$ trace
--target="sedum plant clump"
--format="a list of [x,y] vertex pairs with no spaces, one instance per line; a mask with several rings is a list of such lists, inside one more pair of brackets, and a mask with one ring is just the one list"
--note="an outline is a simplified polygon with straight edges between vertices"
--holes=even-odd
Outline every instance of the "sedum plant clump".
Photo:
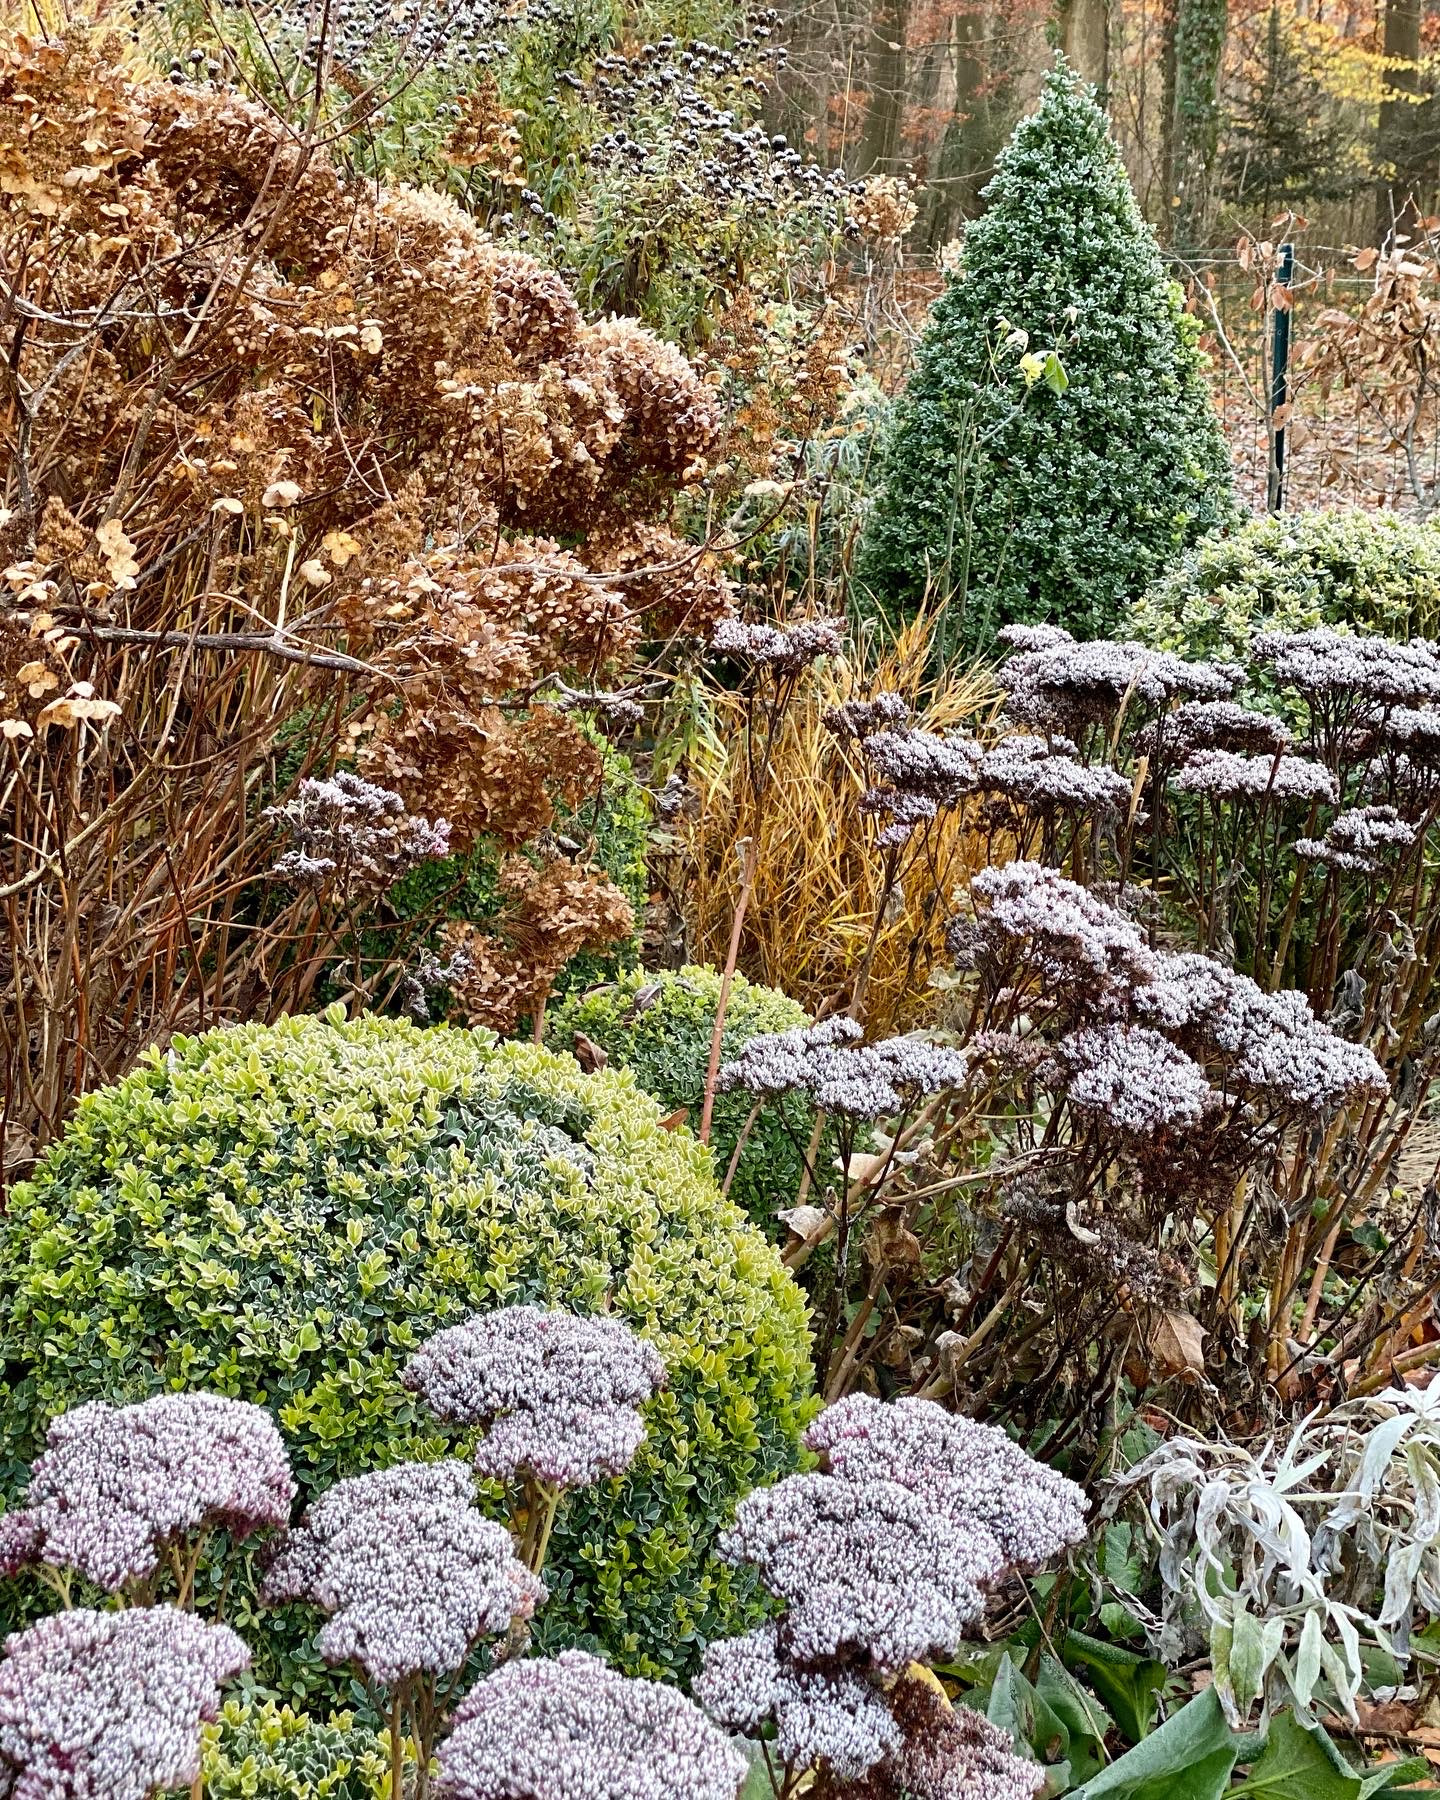
[[[630,970],[611,982],[568,1000],[548,1015],[547,1038],[556,1048],[584,1050],[581,1037],[598,1048],[612,1066],[630,1071],[641,1088],[655,1097],[666,1114],[683,1107],[692,1128],[698,1124],[703,1104],[707,1061],[721,985],[721,974],[708,967],[689,965],[677,971]],[[777,1100],[760,1108],[751,1120],[751,1098],[733,1092],[716,1095],[710,1142],[717,1174],[722,1180],[735,1162],[728,1193],[757,1224],[771,1229],[777,1212],[793,1202],[804,1173],[804,1154],[814,1123],[814,1110],[798,1096]],[[722,1045],[723,1060],[731,1061],[754,1036],[805,1026],[810,1022],[799,1004],[777,989],[750,982],[737,971],[728,996]]]
[[1232,515],[1233,501],[1226,448],[1208,397],[1195,330],[1140,211],[1101,109],[1063,64],[1048,76],[1039,109],[1020,124],[987,191],[988,210],[966,230],[962,266],[930,313],[914,374],[898,405],[858,566],[862,579],[886,609],[913,609],[927,596],[952,608],[951,642],[987,651],[998,628],[1013,621],[1054,621],[1086,635],[1107,631],[1177,553]]
[[[697,1145],[661,1127],[656,1104],[627,1082],[527,1045],[496,1045],[487,1034],[330,1015],[177,1040],[116,1087],[92,1094],[29,1181],[14,1188],[0,1232],[0,1417],[16,1456],[35,1455],[52,1414],[89,1397],[133,1398],[187,1380],[265,1403],[284,1431],[301,1497],[309,1502],[338,1479],[382,1464],[441,1454],[445,1438],[401,1376],[425,1337],[510,1301],[611,1315],[640,1332],[665,1362],[669,1385],[646,1405],[647,1438],[624,1477],[571,1492],[548,1547],[549,1602],[535,1630],[541,1647],[583,1631],[629,1669],[684,1670],[707,1639],[747,1614],[752,1583],[711,1559],[711,1544],[735,1497],[792,1465],[810,1379],[802,1298],[773,1251],[715,1187]],[[299,1613],[279,1612],[254,1639],[261,1676],[289,1697],[330,1691]],[[243,1546],[225,1616],[244,1631],[257,1614]]]

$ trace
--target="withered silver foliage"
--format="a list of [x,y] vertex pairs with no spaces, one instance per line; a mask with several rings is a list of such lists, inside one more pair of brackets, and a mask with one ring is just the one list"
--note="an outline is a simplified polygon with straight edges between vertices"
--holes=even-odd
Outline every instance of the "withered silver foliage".
[[267,1411],[251,1403],[203,1392],[166,1394],[119,1408],[96,1400],[57,1416],[48,1427],[46,1448],[35,1461],[24,1506],[0,1521],[0,1572],[38,1561],[75,1570],[110,1591],[154,1575],[164,1546],[200,1528],[222,1528],[238,1538],[287,1523],[295,1491],[284,1441]]
[[311,1504],[301,1524],[282,1541],[264,1580],[263,1596],[268,1603],[303,1599],[331,1615],[317,1642],[330,1664],[356,1663],[376,1686],[389,1687],[419,1673],[444,1674],[460,1669],[477,1640],[505,1634],[513,1620],[529,1618],[546,1590],[515,1556],[509,1532],[474,1508],[474,1474],[459,1460],[403,1464],[338,1482]]
[[747,1771],[746,1758],[689,1699],[673,1687],[620,1675],[595,1656],[572,1649],[555,1658],[512,1661],[478,1682],[458,1707],[452,1732],[440,1746],[437,1791],[442,1800],[734,1800]]
[[780,1649],[778,1628],[772,1622],[738,1638],[711,1642],[705,1653],[703,1668],[693,1687],[697,1699],[722,1725],[743,1735],[758,1736],[767,1725],[774,1725],[774,1748],[782,1762],[804,1770],[823,1760],[838,1777],[854,1780],[901,1744],[901,1733],[880,1686],[864,1670],[842,1664],[802,1666]]
[[407,812],[400,795],[342,769],[326,779],[303,778],[294,798],[264,814],[291,837],[292,847],[283,853],[270,872],[275,878],[301,887],[335,888],[348,898],[382,893],[420,863],[449,854],[450,827],[443,818],[432,822]]
[[754,1565],[766,1587],[784,1602],[787,1652],[799,1663],[814,1663],[848,1653],[881,1673],[897,1673],[909,1663],[953,1654],[969,1628],[984,1614],[984,1593],[1006,1570],[1005,1554],[993,1535],[975,1520],[947,1518],[920,1494],[892,1480],[850,1481],[831,1475],[796,1475],[746,1496],[737,1509],[734,1525],[721,1537],[720,1554],[729,1561]]
[[854,1394],[826,1408],[804,1433],[804,1445],[821,1455],[831,1474],[861,1484],[884,1479],[902,1484],[939,1512],[958,1522],[974,1521],[989,1531],[1012,1567],[1031,1572],[1085,1538],[1086,1500],[1081,1487],[1028,1455],[1000,1429],[948,1412],[934,1401],[907,1397],[885,1402],[866,1394]]
[[481,1315],[434,1335],[412,1358],[402,1378],[441,1419],[486,1429],[473,1455],[480,1474],[505,1479],[527,1472],[554,1488],[570,1488],[625,1472],[644,1438],[645,1425],[638,1409],[665,1383],[665,1366],[658,1352],[620,1320],[517,1305]]
[[819,1024],[751,1038],[738,1056],[720,1067],[716,1091],[727,1092],[740,1087],[757,1098],[772,1098],[798,1089],[808,1093],[822,1112],[871,1121],[895,1116],[925,1096],[964,1085],[969,1064],[961,1054],[912,1035],[869,1045],[857,1044],[862,1028],[846,1016],[836,1016]]
[[11,1800],[138,1800],[191,1783],[199,1769],[201,1723],[218,1717],[220,1684],[248,1668],[250,1652],[235,1632],[167,1606],[106,1612],[77,1609],[51,1615],[7,1639],[0,1667],[0,1794]]

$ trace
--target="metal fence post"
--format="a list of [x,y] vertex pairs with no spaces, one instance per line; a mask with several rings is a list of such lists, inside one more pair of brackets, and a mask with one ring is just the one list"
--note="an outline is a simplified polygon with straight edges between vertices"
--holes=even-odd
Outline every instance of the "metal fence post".
[[1285,289],[1287,303],[1274,309],[1271,345],[1270,415],[1270,458],[1268,492],[1268,510],[1272,512],[1283,510],[1286,436],[1286,429],[1283,411],[1287,401],[1291,322],[1289,297],[1294,265],[1293,244],[1287,242],[1280,246],[1278,267],[1275,277],[1275,287]]

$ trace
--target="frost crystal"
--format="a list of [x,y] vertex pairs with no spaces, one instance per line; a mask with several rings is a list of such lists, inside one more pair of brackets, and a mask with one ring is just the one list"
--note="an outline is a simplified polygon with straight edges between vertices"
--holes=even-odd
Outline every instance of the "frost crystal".
[[556,1658],[510,1662],[477,1683],[456,1711],[454,1728],[439,1750],[440,1770],[436,1790],[442,1800],[735,1800],[747,1768],[745,1756],[677,1688],[622,1676],[591,1654],[569,1649]]
[[110,1591],[153,1575],[164,1545],[201,1526],[225,1529],[237,1538],[287,1522],[295,1490],[283,1441],[267,1411],[253,1404],[208,1393],[178,1393],[117,1408],[96,1400],[55,1417],[47,1431],[47,1446],[33,1466],[26,1506],[0,1523],[0,1571],[36,1561],[70,1567]]
[[1285,801],[1317,799],[1333,803],[1339,798],[1334,776],[1322,765],[1301,757],[1286,755],[1245,756],[1224,749],[1196,750],[1170,780],[1177,789],[1222,798],[1255,798]]
[[1000,1429],[949,1413],[933,1401],[909,1397],[887,1402],[857,1393],[825,1409],[804,1433],[805,1446],[823,1455],[832,1475],[857,1483],[887,1480],[899,1483],[951,1520],[978,1523],[996,1540],[1009,1565],[1032,1571],[1085,1537],[1085,1495],[1076,1484],[1029,1456]]
[[695,1688],[696,1697],[726,1728],[756,1736],[766,1724],[775,1724],[775,1747],[782,1762],[804,1770],[823,1759],[837,1777],[856,1779],[901,1743],[900,1729],[880,1689],[864,1673],[844,1665],[807,1668],[792,1661],[780,1648],[778,1626],[769,1623],[744,1636],[710,1643]]
[[376,1685],[390,1686],[420,1672],[443,1674],[460,1669],[478,1638],[503,1634],[514,1619],[530,1617],[545,1588],[515,1557],[510,1533],[475,1510],[473,1473],[458,1460],[403,1464],[338,1482],[310,1506],[302,1524],[283,1540],[263,1583],[265,1601],[306,1600],[332,1615],[317,1640],[328,1663],[356,1662]]
[[752,1038],[736,1058],[722,1066],[717,1077],[718,1092],[741,1088],[757,1097],[775,1097],[800,1088],[807,1092],[823,1112],[873,1120],[895,1116],[923,1096],[963,1085],[969,1070],[964,1056],[916,1037],[902,1037],[871,1045],[855,1045],[862,1028],[848,1017],[838,1016],[816,1025]]
[[721,1538],[720,1553],[727,1561],[752,1563],[771,1592],[786,1602],[786,1649],[799,1663],[814,1663],[847,1651],[867,1660],[876,1672],[894,1674],[911,1662],[951,1655],[984,1610],[983,1590],[1004,1574],[1006,1556],[993,1536],[976,1521],[947,1518],[916,1493],[892,1480],[848,1481],[829,1474],[796,1475],[747,1496],[738,1506],[734,1526]]
[[1389,806],[1368,806],[1341,813],[1330,825],[1323,839],[1299,839],[1293,847],[1299,856],[1346,871],[1372,873],[1381,869],[1386,851],[1411,845],[1417,836],[1417,828],[1401,819],[1394,808]]
[[819,618],[801,621],[783,629],[763,624],[748,624],[736,619],[720,620],[711,635],[711,647],[719,653],[748,661],[781,677],[798,675],[819,658],[842,655],[845,646],[844,620]]
[[450,827],[443,818],[433,822],[407,813],[400,795],[344,770],[327,779],[302,779],[295,798],[281,806],[267,809],[265,816],[287,831],[294,841],[270,871],[275,878],[299,886],[335,886],[348,895],[382,893],[421,862],[449,855]]
[[1099,1116],[1110,1127],[1135,1136],[1192,1129],[1219,1100],[1198,1064],[1157,1032],[1146,1027],[1114,1024],[1075,1032],[1057,1043],[1053,1060],[1058,1067],[1067,1098],[1074,1107]]
[[506,1479],[525,1471],[556,1488],[570,1488],[625,1472],[646,1434],[638,1409],[665,1381],[665,1366],[657,1351],[618,1320],[518,1306],[476,1316],[431,1338],[411,1360],[403,1379],[440,1418],[487,1429],[473,1456],[481,1475]]
[[1379,636],[1350,636],[1325,627],[1302,632],[1260,634],[1253,643],[1253,653],[1259,660],[1270,663],[1279,682],[1294,687],[1314,702],[1334,697],[1365,699],[1385,707],[1440,697],[1440,658],[1435,645],[1418,638],[1403,643]]
[[219,1715],[219,1685],[249,1667],[250,1652],[234,1632],[168,1606],[105,1612],[77,1609],[51,1615],[7,1639],[0,1667],[0,1791],[11,1800],[146,1800],[155,1792],[190,1785],[200,1768],[200,1724]]

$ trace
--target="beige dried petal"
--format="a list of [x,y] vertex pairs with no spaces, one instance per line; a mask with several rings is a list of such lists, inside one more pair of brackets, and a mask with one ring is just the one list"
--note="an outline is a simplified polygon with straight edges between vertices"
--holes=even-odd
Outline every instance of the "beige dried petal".
[[239,499],[228,496],[223,496],[218,498],[213,502],[211,511],[222,512],[235,516],[243,515],[244,509],[243,503]]
[[62,698],[51,702],[41,710],[37,717],[37,723],[42,726],[57,725],[67,729],[73,728],[78,721],[79,715],[76,710],[78,703],[68,698]]
[[359,341],[362,349],[373,355],[378,355],[382,349],[383,341],[383,335],[377,324],[366,324],[360,333]]
[[262,505],[268,508],[288,508],[294,505],[301,495],[302,491],[298,483],[287,480],[281,480],[273,483],[266,489],[262,497]]
[[299,572],[303,579],[312,587],[321,588],[329,584],[333,578],[320,560],[312,558],[300,563]]
[[31,727],[25,720],[17,718],[0,719],[0,735],[9,740],[24,738],[32,738],[34,734]]

